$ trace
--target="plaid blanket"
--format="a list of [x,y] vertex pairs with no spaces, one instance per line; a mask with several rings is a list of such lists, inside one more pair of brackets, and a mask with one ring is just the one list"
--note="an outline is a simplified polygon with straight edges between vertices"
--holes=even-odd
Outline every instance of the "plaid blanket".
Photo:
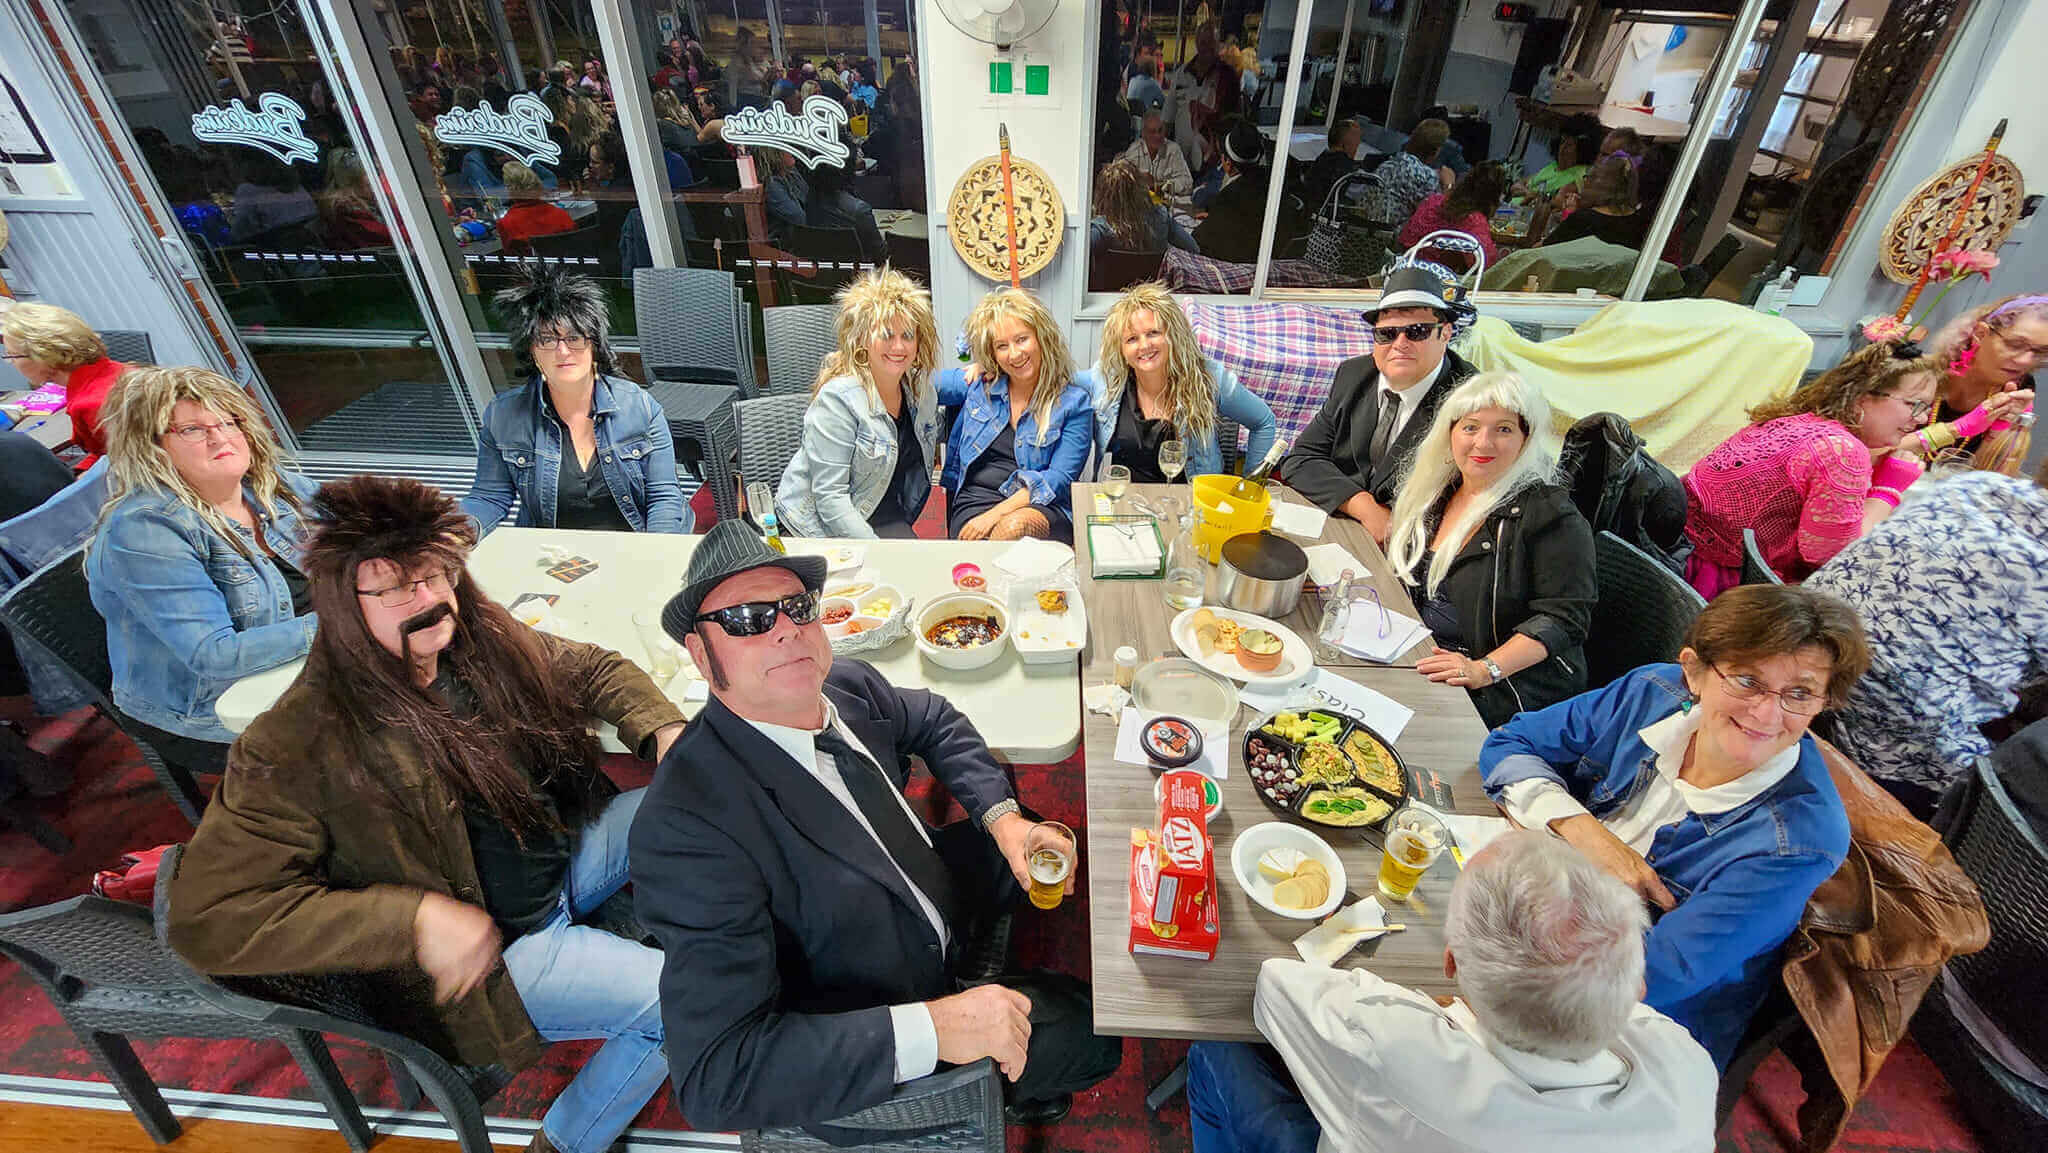
[[[1161,279],[1171,292],[1193,294],[1241,294],[1249,292],[1254,281],[1255,265],[1231,263],[1170,247],[1161,264]],[[1268,279],[1269,287],[1298,288],[1358,287],[1357,282],[1333,277],[1305,260],[1273,260]]]
[[1267,402],[1276,415],[1279,435],[1292,443],[1323,404],[1336,370],[1344,360],[1371,352],[1371,331],[1355,307],[1325,307],[1297,302],[1232,304],[1183,301],[1201,349],[1236,373],[1241,383]]

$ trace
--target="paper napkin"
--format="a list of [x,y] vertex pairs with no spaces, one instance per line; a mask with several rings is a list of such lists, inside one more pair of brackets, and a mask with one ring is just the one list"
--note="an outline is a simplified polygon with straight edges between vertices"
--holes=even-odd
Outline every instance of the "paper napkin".
[[1308,576],[1312,583],[1325,588],[1336,585],[1344,570],[1349,569],[1356,578],[1366,578],[1369,574],[1364,564],[1342,546],[1334,543],[1324,543],[1303,549],[1308,558]]
[[1088,527],[1092,569],[1094,576],[1124,576],[1156,573],[1160,568],[1162,558],[1156,532],[1148,526],[1136,523],[1120,525],[1091,523]]
[[1384,935],[1385,911],[1376,897],[1369,896],[1336,912],[1294,942],[1295,951],[1309,964],[1330,967],[1360,943]]
[[1313,539],[1320,537],[1326,527],[1328,515],[1313,505],[1277,502],[1271,506],[1272,514],[1271,527],[1276,531],[1295,536]]

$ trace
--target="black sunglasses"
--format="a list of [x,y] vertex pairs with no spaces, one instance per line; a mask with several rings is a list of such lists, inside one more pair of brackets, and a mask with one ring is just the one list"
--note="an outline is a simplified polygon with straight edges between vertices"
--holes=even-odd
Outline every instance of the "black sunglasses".
[[818,593],[807,590],[775,601],[748,602],[699,613],[694,620],[698,623],[708,622],[717,623],[730,637],[751,637],[768,633],[775,625],[779,614],[787,614],[792,623],[801,626],[814,622],[818,616]]
[[1400,326],[1375,327],[1372,331],[1376,343],[1391,345],[1404,335],[1412,342],[1420,343],[1431,338],[1444,322],[1418,322]]

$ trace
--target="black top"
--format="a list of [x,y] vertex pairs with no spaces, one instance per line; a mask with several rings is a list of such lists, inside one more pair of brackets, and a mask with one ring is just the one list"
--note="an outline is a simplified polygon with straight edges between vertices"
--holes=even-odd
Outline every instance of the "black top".
[[556,505],[555,528],[633,532],[633,528],[610,491],[598,455],[595,451],[587,470],[580,465],[574,445],[564,435]]
[[1173,483],[1158,468],[1158,452],[1161,442],[1177,438],[1177,430],[1170,419],[1149,419],[1141,416],[1134,388],[1126,387],[1122,392],[1108,450],[1111,462],[1129,468],[1132,483],[1147,484]]
[[[486,806],[471,800],[461,806],[485,908],[499,926],[505,945],[548,921],[558,905],[574,845],[573,835],[565,829],[550,833],[528,835],[525,843]],[[474,712],[474,699],[468,687],[444,665],[431,686],[458,716],[469,716]],[[545,790],[534,786],[530,795],[551,821],[560,824],[559,808]],[[520,766],[532,785],[532,766]]]
[[1417,572],[1418,583],[1411,588],[1411,597],[1417,606],[1422,623],[1432,631],[1434,641],[1439,647],[1469,655],[1461,626],[1455,608],[1448,597],[1446,587],[1441,585],[1435,597],[1426,597],[1427,574],[1433,561],[1433,550],[1424,552],[1418,563]]
[[26,434],[11,430],[0,431],[0,520],[9,519],[35,508],[57,492],[68,486],[72,479],[72,472],[44,446]]
[[869,519],[871,527],[886,525],[907,525],[922,508],[930,488],[929,472],[912,424],[913,412],[908,397],[903,397],[895,423],[897,450],[896,467],[882,500]]
[[998,435],[970,467],[949,503],[949,536],[957,538],[961,527],[975,516],[995,507],[1006,498],[1001,488],[1017,470],[1014,426],[1005,422]]
[[293,616],[302,616],[308,614],[311,610],[309,581],[306,575],[290,561],[282,557],[273,555],[272,560],[289,589],[291,597]]
[[1626,215],[1615,216],[1600,212],[1589,206],[1575,211],[1545,239],[1544,244],[1554,245],[1588,236],[1596,237],[1608,243],[1631,249],[1639,249],[1649,230],[1652,219],[1646,206]]

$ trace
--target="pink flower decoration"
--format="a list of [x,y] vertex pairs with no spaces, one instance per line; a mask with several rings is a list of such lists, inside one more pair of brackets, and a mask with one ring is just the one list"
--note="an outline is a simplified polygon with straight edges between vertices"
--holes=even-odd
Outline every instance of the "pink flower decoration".
[[1996,254],[1987,250],[1965,249],[1950,249],[1936,254],[1930,262],[1933,276],[1939,278],[1964,279],[1971,275],[1979,275],[1988,280],[2000,262]]
[[1882,343],[1905,339],[1909,328],[1904,322],[1889,316],[1873,317],[1863,322],[1862,331],[1866,339],[1873,343]]

